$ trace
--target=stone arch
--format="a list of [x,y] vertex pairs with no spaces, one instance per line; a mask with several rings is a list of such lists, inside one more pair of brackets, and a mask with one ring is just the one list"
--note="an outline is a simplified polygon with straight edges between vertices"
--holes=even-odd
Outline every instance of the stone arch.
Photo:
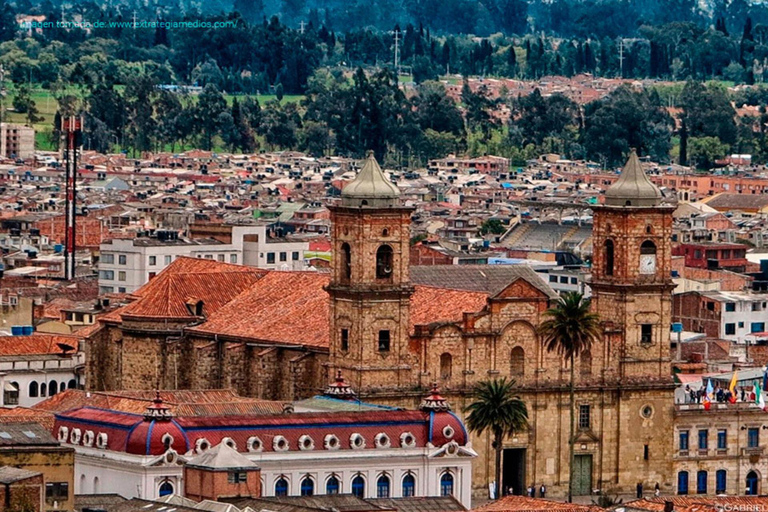
[[[538,366],[537,358],[538,354],[539,337],[534,326],[529,321],[518,319],[510,322],[501,330],[501,342],[498,348],[497,355],[497,369],[504,373],[508,368],[511,374],[513,367],[513,355],[518,358],[515,364],[519,364],[520,351],[522,351],[522,372],[519,372],[519,367],[517,367],[518,376],[512,376],[518,380],[526,374],[531,374],[531,369]],[[520,349],[515,352],[514,349]]]
[[603,265],[604,275],[609,276],[614,276],[615,254],[615,248],[614,243],[612,239],[606,239],[603,245]]
[[341,282],[348,283],[351,278],[352,268],[352,262],[351,247],[349,243],[345,242],[341,244],[340,251],[340,272],[339,274]]

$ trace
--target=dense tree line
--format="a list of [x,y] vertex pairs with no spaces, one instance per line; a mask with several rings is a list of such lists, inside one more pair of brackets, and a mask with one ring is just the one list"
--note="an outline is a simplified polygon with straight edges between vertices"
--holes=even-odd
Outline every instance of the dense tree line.
[[[251,96],[235,97],[229,104],[215,84],[208,83],[199,95],[181,94],[157,87],[150,77],[141,74],[131,78],[123,89],[109,84],[93,88],[83,101],[65,94],[59,95],[60,116],[85,111],[87,122],[85,147],[105,152],[118,146],[138,152],[197,147],[238,152],[262,150],[297,149],[315,156],[338,155],[361,157],[371,148],[386,165],[405,167],[423,166],[430,159],[452,154],[494,154],[508,156],[518,165],[542,153],[557,153],[573,159],[589,159],[609,168],[621,164],[632,147],[657,162],[677,162],[707,169],[729,152],[754,154],[756,162],[768,162],[768,114],[763,106],[758,114],[737,116],[728,90],[716,83],[687,82],[679,92],[680,112],[673,118],[658,90],[624,85],[602,99],[580,106],[559,93],[545,97],[537,90],[527,96],[494,95],[483,85],[473,91],[465,80],[458,102],[447,94],[444,84],[428,80],[407,93],[388,68],[369,74],[359,67],[351,77],[339,71],[318,70],[309,78],[305,98],[300,102],[267,101],[262,105]],[[738,93],[751,102],[753,95],[746,92]]]
[[[573,0],[385,0],[366,1],[318,0],[235,0],[233,4],[208,2],[203,13],[182,2],[174,9],[170,0],[165,7],[123,4],[108,9],[88,0],[64,7],[48,0],[41,2],[0,0],[0,61],[12,81],[40,84],[46,87],[74,84],[86,87],[126,83],[136,73],[146,74],[159,84],[214,84],[219,90],[236,93],[274,92],[278,85],[286,94],[303,93],[313,72],[320,67],[392,67],[396,33],[400,62],[418,83],[449,73],[535,79],[548,75],[572,75],[585,72],[607,77],[654,78],[678,80],[718,78],[746,84],[768,80],[768,7],[731,0],[725,6],[716,1],[711,13],[702,13],[694,0],[577,1]],[[173,28],[129,28],[13,30],[16,13],[43,14],[49,22],[64,20],[131,21],[138,11],[138,19],[149,21],[232,22],[227,29]],[[264,17],[274,11],[281,17]],[[365,17],[355,13],[367,9]]]

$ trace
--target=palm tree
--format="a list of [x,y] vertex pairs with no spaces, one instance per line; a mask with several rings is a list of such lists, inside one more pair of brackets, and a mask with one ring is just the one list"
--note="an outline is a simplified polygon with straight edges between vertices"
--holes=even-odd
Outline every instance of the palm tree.
[[572,502],[573,486],[575,411],[574,395],[575,379],[574,367],[575,358],[584,352],[589,351],[593,342],[600,338],[600,320],[598,315],[590,311],[590,301],[583,298],[582,294],[575,292],[570,292],[563,295],[554,307],[549,308],[545,313],[547,320],[541,323],[538,330],[547,351],[556,352],[570,363],[570,426],[569,449],[569,479],[568,502]]
[[518,395],[514,394],[515,383],[513,379],[508,380],[503,378],[483,381],[476,384],[473,394],[475,400],[464,409],[469,413],[466,419],[466,424],[469,430],[480,435],[487,430],[491,432],[494,440],[493,445],[496,451],[495,463],[496,499],[500,497],[500,479],[502,442],[505,435],[510,435],[527,427],[528,423],[528,415],[527,406]]

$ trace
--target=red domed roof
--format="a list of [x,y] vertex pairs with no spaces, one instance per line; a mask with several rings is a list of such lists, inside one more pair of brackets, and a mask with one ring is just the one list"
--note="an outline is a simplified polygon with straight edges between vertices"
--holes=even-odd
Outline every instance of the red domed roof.
[[189,442],[182,428],[174,420],[168,421],[146,420],[138,423],[133,427],[129,433],[126,443],[126,452],[141,455],[161,455],[167,451],[164,439],[167,433],[172,439],[169,447],[180,453],[186,453],[189,449]]

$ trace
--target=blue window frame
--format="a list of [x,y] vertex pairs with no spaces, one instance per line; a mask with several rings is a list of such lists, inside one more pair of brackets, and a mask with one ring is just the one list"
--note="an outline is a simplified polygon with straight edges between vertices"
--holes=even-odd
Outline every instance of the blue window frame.
[[288,481],[284,478],[279,478],[275,483],[275,496],[288,496]]
[[749,448],[755,448],[759,447],[759,429],[754,427],[748,429],[748,444],[747,442]]
[[697,472],[697,494],[707,494],[707,483],[708,475],[707,471],[702,470]]
[[301,496],[313,496],[314,492],[314,482],[311,477],[307,476],[301,482],[300,490]]
[[727,430],[723,429],[719,429],[717,435],[717,449],[720,450],[726,450],[727,448]]
[[389,498],[390,494],[390,479],[385,475],[381,475],[377,481],[377,498]]
[[680,495],[688,495],[688,484],[689,476],[687,471],[682,471],[678,473],[678,477],[677,494]]
[[365,481],[362,476],[358,475],[352,480],[351,489],[353,495],[359,498],[364,498],[365,488]]
[[335,494],[339,494],[340,490],[340,482],[336,476],[331,476],[328,480],[326,486],[326,494],[331,495]]
[[718,470],[716,473],[716,494],[725,494],[727,489],[727,474],[726,470]]
[[441,476],[440,483],[441,496],[452,496],[453,494],[454,480],[453,476],[449,473],[445,473]]
[[689,448],[689,431],[685,430],[687,431],[680,431],[679,434],[679,450],[683,451],[687,451]]
[[415,478],[412,474],[408,474],[403,478],[402,487],[402,497],[411,497],[415,496]]
[[708,449],[708,430],[699,430],[698,433],[698,447],[700,450],[704,450]]
[[765,323],[763,322],[753,322],[752,324],[751,322],[750,332],[753,333],[761,332],[765,332]]

